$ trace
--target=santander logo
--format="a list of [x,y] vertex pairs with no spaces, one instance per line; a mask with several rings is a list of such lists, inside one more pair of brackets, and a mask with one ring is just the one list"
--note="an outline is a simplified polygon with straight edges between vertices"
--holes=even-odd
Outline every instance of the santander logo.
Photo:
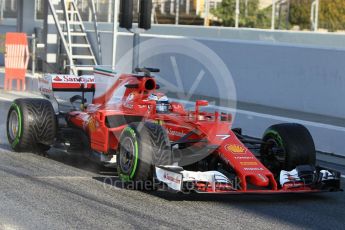
[[53,79],[52,77],[53,82],[68,83],[79,83],[77,84],[84,83],[94,83],[95,81],[93,77],[84,77],[69,75],[56,75]]
[[62,81],[62,79],[58,76],[57,76],[52,80],[57,81]]

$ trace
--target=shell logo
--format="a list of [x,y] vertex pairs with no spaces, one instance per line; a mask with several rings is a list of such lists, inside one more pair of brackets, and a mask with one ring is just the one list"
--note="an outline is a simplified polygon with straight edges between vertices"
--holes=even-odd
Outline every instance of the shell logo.
[[243,146],[235,144],[229,144],[225,146],[225,148],[226,150],[235,154],[242,154],[246,152],[246,150]]

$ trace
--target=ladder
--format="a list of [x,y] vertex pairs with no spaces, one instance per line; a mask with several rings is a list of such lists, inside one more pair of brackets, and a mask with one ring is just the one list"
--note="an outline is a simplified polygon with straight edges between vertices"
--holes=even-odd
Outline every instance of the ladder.
[[94,0],[90,0],[89,3],[90,6],[91,4],[91,10],[93,15],[94,27],[94,28],[96,35],[98,46],[98,61],[101,62],[102,56],[101,44],[100,39],[100,34],[98,30],[98,23],[96,9]]
[[78,75],[78,71],[93,71],[93,66],[97,65],[97,61],[92,50],[89,40],[78,9],[74,0],[47,0],[57,29],[66,53],[68,58],[69,70],[71,74]]

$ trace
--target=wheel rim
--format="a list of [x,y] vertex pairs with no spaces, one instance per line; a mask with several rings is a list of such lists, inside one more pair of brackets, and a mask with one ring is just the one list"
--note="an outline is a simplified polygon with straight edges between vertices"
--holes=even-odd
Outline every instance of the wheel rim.
[[14,140],[17,136],[19,129],[19,117],[17,111],[13,110],[12,111],[9,118],[9,122],[8,131],[11,139]]
[[[269,139],[268,138],[267,143],[269,143],[270,147],[273,148],[277,148],[284,149],[283,146],[280,145],[276,140],[272,138],[273,139]],[[285,160],[285,156],[281,156],[273,153],[272,151],[271,153],[273,157],[274,155],[274,158],[280,162],[284,162]],[[285,149],[284,152],[285,154]]]
[[276,139],[272,138],[269,138],[264,142],[268,143],[264,149],[263,152],[263,162],[265,166],[273,172],[275,173],[279,173],[282,167],[284,166],[285,162],[285,150],[282,152],[284,152],[284,156],[278,155],[272,150],[275,148],[284,149],[283,146],[280,145]]
[[128,174],[130,173],[133,167],[135,160],[135,147],[133,141],[130,137],[125,137],[122,142],[121,144],[120,153],[120,166],[123,173]]

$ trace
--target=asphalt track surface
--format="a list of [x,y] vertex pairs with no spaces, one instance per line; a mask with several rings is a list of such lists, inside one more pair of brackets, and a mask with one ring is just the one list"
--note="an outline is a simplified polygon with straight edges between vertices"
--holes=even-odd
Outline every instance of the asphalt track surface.
[[[105,178],[113,183],[118,180],[114,173],[110,172],[100,174],[93,163],[80,159],[80,160],[53,150],[48,156],[44,156],[28,153],[15,153],[11,151],[7,143],[5,131],[5,123],[8,109],[10,102],[0,101],[0,229],[209,229],[345,229],[345,192],[316,194],[263,196],[259,195],[209,196],[197,195],[185,196],[163,192],[144,192],[122,189],[104,182]],[[339,169],[344,170],[342,166],[330,165]]]

